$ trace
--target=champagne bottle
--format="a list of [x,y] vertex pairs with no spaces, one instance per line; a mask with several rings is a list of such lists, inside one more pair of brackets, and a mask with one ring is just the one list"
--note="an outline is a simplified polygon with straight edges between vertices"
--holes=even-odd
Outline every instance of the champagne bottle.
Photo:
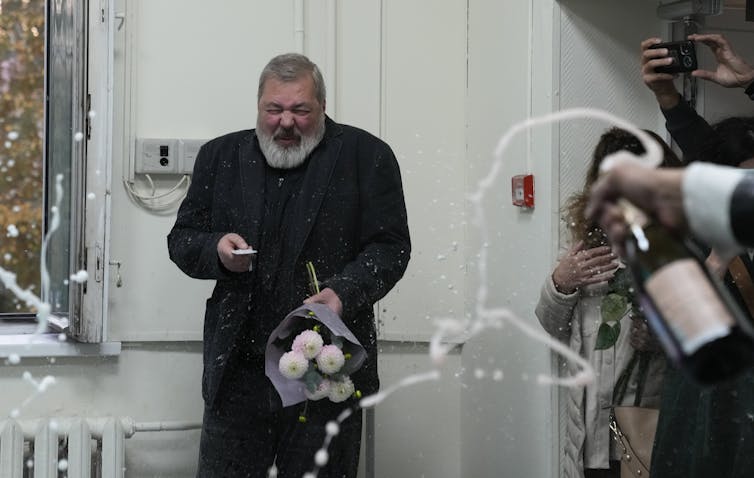
[[651,328],[659,340],[668,358],[700,384],[710,384],[732,377],[754,363],[754,334],[751,324],[717,278],[712,275],[688,239],[679,239],[662,226],[650,220],[645,214],[630,203],[624,202],[622,206],[630,231],[624,245],[627,264],[631,271],[638,300]]

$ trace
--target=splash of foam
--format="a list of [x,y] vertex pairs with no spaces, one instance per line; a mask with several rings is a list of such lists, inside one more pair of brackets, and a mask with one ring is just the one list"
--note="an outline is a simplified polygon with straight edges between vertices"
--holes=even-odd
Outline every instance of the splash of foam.
[[[430,380],[438,380],[441,376],[441,369],[449,352],[456,346],[459,340],[468,340],[488,329],[499,329],[506,323],[512,324],[527,336],[579,365],[580,370],[571,377],[556,377],[541,373],[536,378],[539,384],[572,387],[584,386],[593,382],[595,377],[594,370],[590,363],[563,343],[553,338],[539,327],[534,327],[505,308],[488,308],[487,254],[489,235],[484,217],[483,199],[498,179],[503,163],[503,157],[514,136],[534,127],[572,119],[596,119],[610,123],[635,135],[644,146],[645,154],[638,156],[622,151],[609,155],[603,160],[601,169],[605,170],[622,161],[633,161],[648,167],[656,167],[662,162],[662,151],[659,145],[645,132],[626,120],[601,110],[586,108],[575,108],[528,119],[514,125],[501,137],[494,152],[495,158],[490,171],[479,183],[476,191],[468,196],[474,210],[474,224],[480,229],[482,242],[478,258],[479,286],[476,297],[475,314],[474,320],[461,320],[454,318],[439,318],[435,320],[436,330],[430,340],[429,356],[435,368],[431,371],[410,375],[381,391],[361,399],[353,409],[346,409],[336,423],[340,423],[356,409],[376,406],[397,390]],[[322,448],[315,455],[315,467],[313,472],[307,474],[305,478],[316,478],[320,466],[316,456],[322,452],[326,452],[332,437],[329,433]],[[495,381],[502,381],[503,371],[496,370],[492,375]],[[484,377],[486,372],[479,374]]]

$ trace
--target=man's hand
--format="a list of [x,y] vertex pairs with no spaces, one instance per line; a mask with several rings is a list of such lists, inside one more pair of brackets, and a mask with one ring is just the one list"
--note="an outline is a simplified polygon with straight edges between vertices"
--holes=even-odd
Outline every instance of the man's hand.
[[672,108],[678,104],[680,97],[673,81],[674,75],[666,73],[659,73],[655,72],[655,68],[662,66],[666,66],[672,64],[672,58],[667,56],[669,51],[664,48],[653,49],[650,47],[663,41],[659,38],[651,38],[644,40],[641,44],[641,67],[642,79],[649,89],[653,91],[661,108],[666,110]]
[[627,226],[622,210],[618,204],[619,199],[624,198],[647,213],[665,227],[677,231],[684,232],[688,229],[683,203],[682,184],[684,171],[680,169],[659,168],[651,169],[641,165],[624,161],[605,171],[592,188],[590,199],[586,211],[587,217],[597,220],[613,245],[623,254],[622,245],[627,235]]
[[714,55],[717,62],[717,67],[715,71],[703,70],[699,69],[692,72],[693,76],[714,82],[725,87],[745,87],[754,82],[754,68],[748,64],[741,58],[735,54],[730,44],[725,37],[719,34],[693,34],[688,37],[689,40],[701,42],[708,46]]
[[245,272],[250,270],[252,255],[236,255],[231,252],[237,249],[249,249],[250,247],[240,235],[233,233],[229,233],[222,237],[217,244],[217,251],[219,259],[225,268],[233,272]]
[[303,303],[307,304],[318,303],[326,305],[339,316],[341,316],[343,307],[340,299],[336,293],[330,288],[326,288],[319,293],[305,299]]

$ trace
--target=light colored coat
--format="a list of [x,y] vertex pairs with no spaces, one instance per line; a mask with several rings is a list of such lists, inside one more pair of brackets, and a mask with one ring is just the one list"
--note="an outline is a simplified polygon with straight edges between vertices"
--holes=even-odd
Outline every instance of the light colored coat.
[[[568,391],[566,408],[567,418],[562,477],[573,478],[583,478],[583,468],[609,468],[609,459],[618,459],[619,455],[614,446],[609,428],[609,419],[613,390],[615,382],[627,365],[634,351],[629,342],[631,320],[628,313],[621,321],[621,332],[615,346],[605,350],[595,350],[598,327],[602,322],[600,308],[602,300],[608,289],[607,283],[588,286],[571,294],[563,294],[556,289],[550,275],[543,285],[535,312],[542,326],[550,335],[563,342],[586,359],[594,368],[596,376],[595,382],[585,387],[574,387]],[[658,407],[665,362],[664,356],[659,355],[651,362],[643,395],[642,406]],[[628,385],[623,404],[633,405],[636,383],[633,379]],[[578,372],[578,365],[569,361],[567,369],[570,376]]]

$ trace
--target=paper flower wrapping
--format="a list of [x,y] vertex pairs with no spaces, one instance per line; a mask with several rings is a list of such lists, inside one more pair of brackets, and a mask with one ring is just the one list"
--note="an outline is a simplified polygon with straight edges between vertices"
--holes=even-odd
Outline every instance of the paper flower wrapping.
[[343,402],[356,392],[355,387],[349,376],[360,368],[366,358],[366,351],[353,334],[345,325],[337,314],[324,304],[305,304],[288,314],[268,338],[265,354],[265,371],[281,397],[282,405],[287,407],[308,400],[318,400],[327,398],[334,402]]

